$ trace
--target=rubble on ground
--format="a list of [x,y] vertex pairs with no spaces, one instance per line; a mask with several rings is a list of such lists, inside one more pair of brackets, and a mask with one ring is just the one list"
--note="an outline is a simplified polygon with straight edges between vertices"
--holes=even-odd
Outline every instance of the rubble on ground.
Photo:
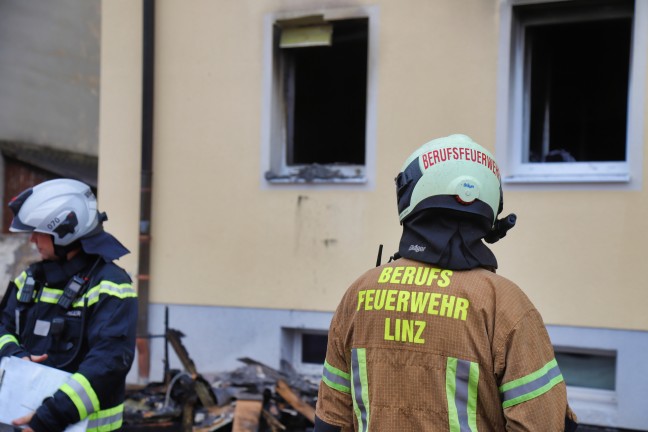
[[239,358],[244,365],[232,371],[214,374],[208,377],[199,374],[180,341],[181,333],[168,328],[166,336],[183,363],[184,370],[167,371],[164,383],[152,383],[144,387],[132,387],[127,390],[125,405],[123,431],[128,432],[150,431],[215,432],[309,432],[313,429],[315,405],[320,377],[297,374],[287,362],[283,362],[279,371],[250,358]]

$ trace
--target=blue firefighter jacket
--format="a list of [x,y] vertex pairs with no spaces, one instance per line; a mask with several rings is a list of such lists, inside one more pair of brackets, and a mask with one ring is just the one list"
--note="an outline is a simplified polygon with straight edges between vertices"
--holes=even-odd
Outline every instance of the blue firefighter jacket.
[[[106,262],[103,258],[82,252],[63,265],[48,261],[42,261],[31,266],[10,283],[3,301],[4,307],[0,313],[0,357],[49,354],[44,364],[72,373],[71,378],[38,408],[29,425],[36,432],[52,432],[64,430],[66,426],[88,418],[88,431],[116,431],[122,426],[125,380],[134,358],[137,311],[137,297],[127,273],[111,261]],[[85,278],[85,283],[67,309],[59,303],[67,283],[74,276]],[[24,294],[29,292],[30,279],[33,275],[33,294],[27,298]]]

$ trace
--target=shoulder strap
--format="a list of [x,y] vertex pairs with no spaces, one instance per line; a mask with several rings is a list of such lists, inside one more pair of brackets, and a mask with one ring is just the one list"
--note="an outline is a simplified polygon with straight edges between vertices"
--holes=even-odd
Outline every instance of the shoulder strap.
[[19,292],[20,292],[19,299],[18,297],[18,302],[23,303],[31,303],[33,300],[33,294],[35,289],[36,283],[30,266],[26,271],[26,278],[24,283],[22,287]]

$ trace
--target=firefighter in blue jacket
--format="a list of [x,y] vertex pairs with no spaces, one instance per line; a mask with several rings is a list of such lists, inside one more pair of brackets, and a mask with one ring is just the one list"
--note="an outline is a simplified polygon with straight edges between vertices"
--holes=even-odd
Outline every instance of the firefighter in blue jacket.
[[129,252],[117,239],[102,229],[106,214],[98,212],[96,198],[88,186],[76,180],[58,179],[42,183],[24,191],[8,204],[14,214],[10,232],[31,232],[31,239],[43,260],[31,265],[10,283],[0,306],[0,357],[15,356],[47,365],[72,373],[71,377],[32,414],[14,420],[14,424],[28,431],[45,432],[63,431],[67,426],[88,418],[88,431],[111,431],[120,429],[122,424],[125,392],[125,380],[134,358],[137,311],[137,297],[127,273],[112,262]]

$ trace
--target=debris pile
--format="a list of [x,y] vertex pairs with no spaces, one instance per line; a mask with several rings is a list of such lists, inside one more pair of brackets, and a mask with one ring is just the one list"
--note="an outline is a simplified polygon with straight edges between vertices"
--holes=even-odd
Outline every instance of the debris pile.
[[174,349],[183,364],[184,370],[167,370],[164,383],[153,383],[141,388],[128,388],[125,404],[123,431],[128,432],[152,431],[205,432],[217,431],[222,432],[310,432],[313,428],[319,377],[300,375],[286,362],[282,362],[281,372],[250,358],[239,358],[244,365],[234,371],[216,374],[208,378],[198,373],[180,340],[183,335],[178,330],[167,329],[165,338]]

